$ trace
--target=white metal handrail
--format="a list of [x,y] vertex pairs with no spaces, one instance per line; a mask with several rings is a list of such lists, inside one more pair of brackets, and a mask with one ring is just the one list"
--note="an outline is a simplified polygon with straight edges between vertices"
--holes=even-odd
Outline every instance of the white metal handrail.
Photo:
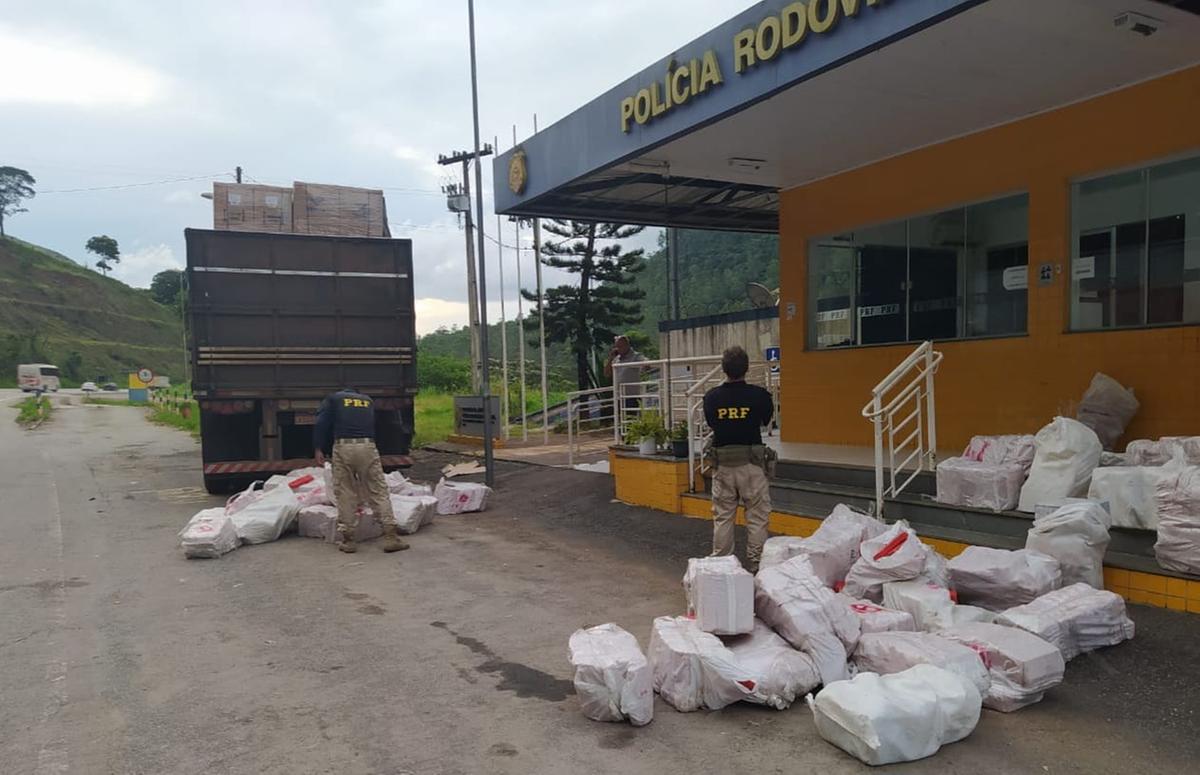
[[611,386],[568,393],[566,407],[566,420],[568,440],[568,466],[573,469],[575,464],[575,445],[576,439],[582,432],[579,408],[586,405],[590,408],[595,407],[599,409],[598,417],[593,418],[589,416],[589,420],[595,419],[602,420],[614,418],[615,405],[614,390]]
[[[936,421],[934,377],[943,358],[942,353],[935,351],[932,342],[926,341],[917,348],[872,389],[872,399],[862,408],[862,415],[874,424],[875,458],[875,513],[882,517],[884,498],[898,496],[922,472],[936,470]],[[885,456],[888,464],[888,474],[884,472]]]

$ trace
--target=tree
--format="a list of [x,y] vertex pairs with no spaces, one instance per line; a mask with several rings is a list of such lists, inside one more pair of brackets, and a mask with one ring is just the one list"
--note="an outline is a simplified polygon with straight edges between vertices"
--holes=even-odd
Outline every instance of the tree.
[[105,275],[112,270],[114,264],[120,262],[119,249],[117,241],[106,235],[90,237],[85,246],[87,251],[97,254],[100,258],[96,265]]
[[33,185],[37,182],[27,171],[19,168],[7,166],[0,166],[0,237],[5,236],[4,221],[6,217],[28,211],[20,205],[22,200],[33,198],[36,194]]
[[150,287],[151,294],[155,301],[163,305],[178,305],[182,288],[182,272],[178,270],[165,270],[154,275]]
[[[634,286],[636,275],[645,268],[642,249],[624,252],[618,240],[628,239],[643,231],[644,227],[615,224],[554,220],[544,223],[545,229],[561,240],[543,242],[541,259],[542,265],[564,270],[579,277],[578,285],[564,285],[546,289],[545,297],[546,340],[551,343],[563,342],[568,343],[575,359],[578,389],[583,390],[598,386],[599,382],[591,364],[591,357],[601,345],[609,343],[618,332],[642,320],[640,306],[635,303],[644,297],[644,292]],[[522,290],[525,299],[536,302],[536,294]],[[540,313],[536,306],[531,315]]]
[[81,381],[83,360],[82,355],[77,351],[71,351],[66,357],[63,362],[62,370],[64,375],[71,380],[77,381]]

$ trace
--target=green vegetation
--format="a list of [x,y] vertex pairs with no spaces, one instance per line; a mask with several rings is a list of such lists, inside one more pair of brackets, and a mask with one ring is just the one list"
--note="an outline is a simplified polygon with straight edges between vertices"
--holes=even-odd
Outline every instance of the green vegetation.
[[15,420],[19,423],[28,426],[50,416],[52,409],[50,400],[44,396],[40,397],[29,397],[19,403],[19,413]]
[[416,397],[414,409],[416,432],[412,441],[412,447],[416,449],[429,444],[443,441],[453,432],[454,426],[453,394],[440,392],[433,390],[422,390]]
[[127,372],[143,366],[178,380],[183,374],[182,325],[177,307],[157,304],[147,290],[136,289],[84,267],[62,255],[8,236],[0,239],[0,386],[15,386],[18,363],[45,362],[59,365],[65,385],[75,385],[87,380],[99,381],[98,376],[123,385]]
[[148,419],[154,423],[171,427],[189,432],[193,437],[200,437],[200,415],[197,403],[193,400],[186,402],[180,402],[179,404],[161,403],[152,405],[147,414]]
[[115,399],[89,396],[84,399],[85,404],[109,406],[145,406],[145,404],[140,402],[136,403],[126,399]]

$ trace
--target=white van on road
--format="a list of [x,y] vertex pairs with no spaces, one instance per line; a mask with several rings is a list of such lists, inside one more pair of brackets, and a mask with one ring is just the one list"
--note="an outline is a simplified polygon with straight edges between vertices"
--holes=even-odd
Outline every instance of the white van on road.
[[60,387],[59,369],[51,364],[20,364],[18,368],[18,385],[23,392],[32,392],[40,390],[44,391],[57,392]]

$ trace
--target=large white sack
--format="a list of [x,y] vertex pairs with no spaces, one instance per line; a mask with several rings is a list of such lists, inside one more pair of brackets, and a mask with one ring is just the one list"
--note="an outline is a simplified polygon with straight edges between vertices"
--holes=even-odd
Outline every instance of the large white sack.
[[1031,513],[1040,504],[1060,505],[1066,498],[1085,496],[1092,473],[1098,465],[1102,448],[1100,441],[1093,429],[1075,420],[1057,416],[1052,422],[1040,430],[1036,436],[1037,451],[1027,480],[1022,488],[1018,510]]
[[274,474],[265,481],[262,486],[262,491],[270,491],[282,486],[287,483],[288,479],[287,475],[283,474]]
[[1096,589],[1084,583],[1076,583],[1048,593],[1027,604],[1010,609],[997,618],[997,624],[1017,627],[1038,636],[1056,646],[1066,661],[1082,653],[1117,644],[1134,636],[1134,623],[1127,617],[1124,600],[1116,593]]
[[795,536],[771,536],[764,543],[760,559],[759,570],[780,564],[802,553],[804,544],[807,538]]
[[1027,471],[1021,464],[1013,463],[992,464],[959,457],[944,460],[936,466],[936,499],[945,504],[1000,511],[1013,510],[1018,504],[1021,490]]
[[1021,435],[973,436],[963,453],[962,458],[993,465],[1003,465],[1016,464],[1027,472],[1032,463],[1036,450],[1035,436],[1027,434]]
[[881,587],[886,582],[913,579],[920,575],[925,568],[927,556],[926,548],[905,521],[899,521],[877,536],[861,543],[861,554],[847,574],[843,591],[851,597],[879,600]]
[[650,723],[653,716],[653,678],[651,669],[634,636],[617,625],[610,623],[578,630],[569,638],[569,659],[575,670],[573,683],[584,715],[596,721],[622,721],[628,719],[635,727]]
[[990,685],[988,671],[983,658],[977,651],[962,644],[950,641],[932,633],[894,631],[866,634],[861,637],[852,659],[858,671],[888,674],[901,672],[919,664],[935,665],[951,671],[968,681],[983,695]]
[[[335,543],[340,539],[337,530],[338,511],[336,507],[320,504],[311,506],[302,506],[297,515],[298,534],[303,537],[319,538],[329,543]],[[373,516],[360,508],[355,536],[355,542],[365,542],[379,537],[383,531]]]
[[753,695],[755,684],[754,676],[740,666],[735,656],[716,636],[699,629],[693,620],[683,617],[659,617],[654,620],[648,653],[653,676],[653,687],[666,701],[682,713],[706,708],[716,710]]
[[1171,436],[1160,439],[1160,444],[1164,446],[1171,460],[1181,454],[1187,465],[1200,466],[1200,436]]
[[1112,449],[1139,408],[1139,404],[1132,390],[1126,388],[1109,376],[1098,372],[1094,376],[1080,403],[1077,413],[1077,419],[1094,430],[1105,449]]
[[860,627],[858,620],[847,608],[842,597],[837,595],[817,578],[807,557],[799,556],[759,572],[755,579],[755,608],[759,617],[791,644],[808,654],[814,660],[824,685],[849,677],[846,669],[847,655],[857,643]]
[[916,631],[917,627],[912,615],[906,611],[902,611],[881,606],[866,600],[856,599],[845,596],[847,605],[851,611],[859,619],[861,634],[896,631]]
[[235,527],[223,508],[209,508],[196,513],[179,533],[180,544],[187,558],[216,558],[238,547],[239,541]]
[[292,524],[300,508],[296,495],[285,485],[264,493],[258,498],[231,513],[227,510],[239,537],[244,543],[259,544],[277,540]]
[[1098,589],[1103,589],[1103,560],[1109,541],[1109,515],[1103,506],[1093,501],[1071,502],[1046,516],[1035,518],[1027,536],[1025,548],[1037,551],[1055,558],[1060,565],[1063,586],[1083,581]]
[[432,522],[437,509],[438,501],[434,496],[411,496],[391,494],[390,500],[397,525],[398,532],[405,534],[413,534],[422,527]]
[[862,542],[887,530],[884,522],[839,503],[811,536],[803,538],[781,536],[769,538],[765,543],[759,570],[775,565],[802,554],[808,557],[815,573],[830,588],[845,578],[848,571],[859,556],[859,548]]
[[981,655],[989,673],[989,685],[983,699],[983,706],[1003,712],[1011,712],[1040,701],[1047,690],[1062,682],[1065,666],[1063,656],[1057,647],[1037,636],[1018,628],[986,623],[974,623],[957,626],[938,634],[942,637],[960,643],[973,649]]
[[921,573],[916,578],[948,589],[952,587],[948,564],[948,560],[935,550],[931,545],[921,543],[926,555],[925,566]]
[[1062,574],[1058,561],[1050,556],[1030,549],[1008,550],[976,546],[970,546],[948,563],[952,584],[960,602],[976,605],[997,612],[1028,602],[1062,585]]
[[754,683],[753,695],[744,699],[780,710],[786,709],[799,697],[803,696],[821,685],[821,678],[811,657],[794,648],[762,621],[756,619],[751,633],[722,639],[740,667],[753,677]]
[[898,582],[890,582],[883,585],[883,603],[886,607],[908,613],[912,616],[916,629],[922,631],[935,631],[955,625],[954,610],[955,606],[949,590],[942,586],[918,579]]
[[1112,526],[1155,530],[1158,524],[1158,516],[1155,498],[1156,481],[1163,472],[1164,468],[1143,466],[1098,467],[1093,473],[1087,497],[1091,501],[1107,504]]
[[486,507],[487,500],[492,490],[484,484],[471,482],[451,482],[443,479],[438,482],[433,495],[438,499],[437,511],[438,515],[448,515],[481,511]]
[[824,739],[869,765],[873,766],[920,759],[934,754],[941,746],[963,739],[974,730],[981,712],[981,695],[973,684],[950,671],[932,665],[920,664],[902,672],[883,676],[873,673],[861,673],[852,680],[828,686],[809,702],[818,732]]
[[1154,469],[1162,472],[1155,478],[1155,502],[1159,517],[1155,547],[1155,555],[1158,562],[1163,568],[1177,572],[1200,575],[1200,467],[1184,465],[1177,460],[1160,469]]
[[742,568],[735,556],[690,558],[683,581],[688,602],[689,613],[693,614],[698,627],[705,632],[721,635],[734,635],[750,633],[754,627],[754,576]]

